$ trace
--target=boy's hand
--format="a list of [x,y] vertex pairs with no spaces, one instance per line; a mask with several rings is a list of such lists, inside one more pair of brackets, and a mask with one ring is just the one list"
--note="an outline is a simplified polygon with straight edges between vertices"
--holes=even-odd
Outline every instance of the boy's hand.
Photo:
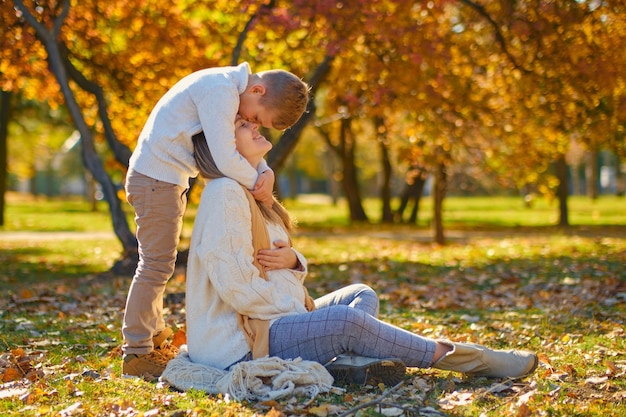
[[278,240],[274,242],[275,249],[267,249],[259,250],[257,256],[258,262],[267,270],[290,269],[295,269],[298,267],[299,263],[296,253],[291,248],[288,242]]
[[263,203],[268,209],[272,208],[274,200],[273,199],[273,189],[275,176],[273,170],[268,169],[259,175],[256,183],[252,193],[255,199]]

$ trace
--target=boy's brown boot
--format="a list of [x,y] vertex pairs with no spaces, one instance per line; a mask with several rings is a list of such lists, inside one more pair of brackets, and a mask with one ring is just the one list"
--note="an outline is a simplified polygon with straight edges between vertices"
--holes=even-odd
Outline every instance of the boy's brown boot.
[[170,360],[178,355],[179,349],[167,340],[174,332],[170,327],[168,327],[152,338],[153,340],[154,349],[160,353],[166,358]]
[[141,377],[149,381],[153,381],[159,378],[164,371],[169,359],[156,350],[154,350],[147,354],[125,354],[123,360],[123,374],[128,375]]
[[444,340],[437,341],[453,348],[432,365],[433,368],[455,371],[475,376],[519,378],[530,374],[535,371],[538,364],[538,358],[536,354],[530,352],[517,350],[493,350],[477,344],[451,342]]

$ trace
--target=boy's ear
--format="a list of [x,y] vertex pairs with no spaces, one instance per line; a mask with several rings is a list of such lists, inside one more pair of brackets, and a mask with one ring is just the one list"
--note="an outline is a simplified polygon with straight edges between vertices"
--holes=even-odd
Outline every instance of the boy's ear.
[[255,94],[265,95],[266,91],[266,87],[262,84],[260,83],[258,83],[251,86],[250,91],[250,93]]

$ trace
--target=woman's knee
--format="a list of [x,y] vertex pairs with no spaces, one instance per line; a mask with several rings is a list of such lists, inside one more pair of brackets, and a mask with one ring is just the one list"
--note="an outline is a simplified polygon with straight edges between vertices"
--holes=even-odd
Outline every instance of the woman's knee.
[[379,309],[379,299],[377,293],[370,287],[364,284],[353,284],[354,287],[355,297],[354,301],[351,304],[352,307],[359,309],[375,317],[379,316],[378,315]]
[[328,324],[335,329],[338,330],[337,334],[342,334],[349,336],[362,333],[363,329],[367,327],[367,321],[370,319],[375,320],[367,313],[361,310],[349,306],[341,305],[329,307],[328,316]]

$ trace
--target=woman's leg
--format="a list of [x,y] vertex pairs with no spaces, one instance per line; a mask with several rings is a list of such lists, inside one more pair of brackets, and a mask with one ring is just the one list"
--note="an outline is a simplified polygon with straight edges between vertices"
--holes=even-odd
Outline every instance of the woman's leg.
[[417,335],[381,321],[362,310],[348,305],[325,305],[314,312],[283,317],[272,324],[270,331],[270,355],[287,359],[300,357],[306,360],[312,360],[324,364],[341,354],[349,353],[374,358],[398,358],[408,366],[426,368],[431,366],[437,342]]
[[364,284],[352,284],[323,296],[315,300],[316,309],[320,309],[335,305],[346,305],[360,310],[374,317],[378,317],[379,307],[379,301],[376,292],[368,286]]

